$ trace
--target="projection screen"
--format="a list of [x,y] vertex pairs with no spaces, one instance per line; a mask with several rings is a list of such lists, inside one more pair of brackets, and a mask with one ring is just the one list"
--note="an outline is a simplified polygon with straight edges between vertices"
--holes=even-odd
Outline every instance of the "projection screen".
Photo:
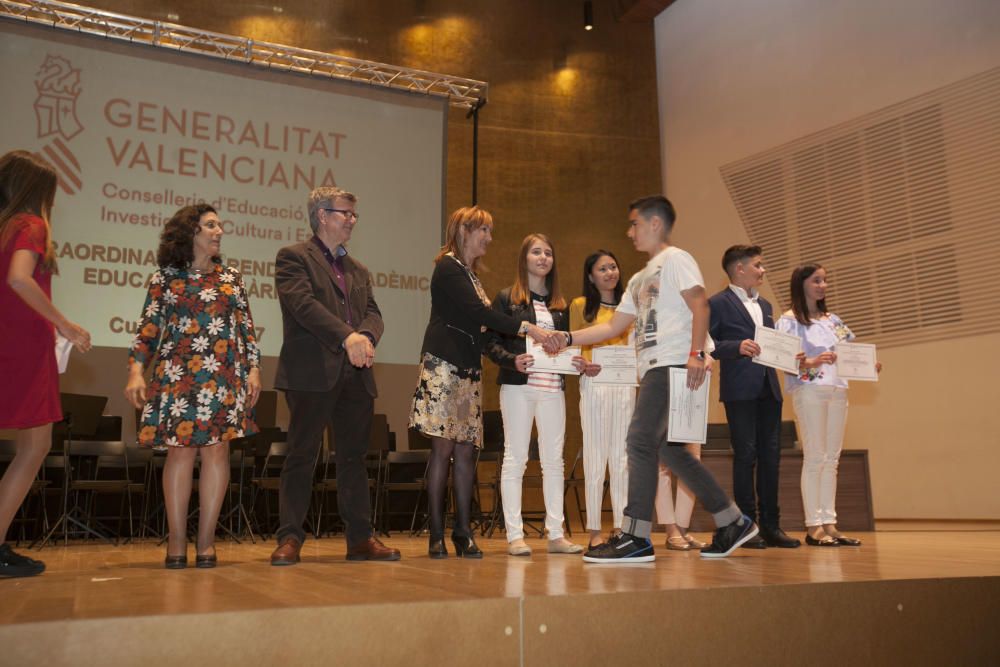
[[53,283],[54,301],[68,316],[90,330],[95,346],[127,348],[140,314],[148,278],[156,270],[155,252],[161,227],[179,207],[202,200],[216,206],[224,223],[223,258],[243,272],[263,354],[276,357],[281,345],[280,312],[274,286],[274,259],[278,248],[311,237],[304,203],[312,186],[336,185],[357,194],[360,217],[348,250],[371,268],[387,329],[378,351],[379,363],[416,364],[429,309],[428,281],[442,233],[446,100],[281,72],[32,26],[0,22],[0,67],[4,73],[0,151],[24,148],[48,158],[61,176],[52,223],[60,273]]

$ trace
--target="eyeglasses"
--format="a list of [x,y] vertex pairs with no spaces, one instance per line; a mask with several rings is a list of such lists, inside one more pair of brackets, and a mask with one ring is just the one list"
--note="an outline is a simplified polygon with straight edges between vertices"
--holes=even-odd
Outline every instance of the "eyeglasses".
[[340,213],[346,218],[352,218],[356,221],[358,221],[360,216],[355,211],[342,209],[328,208],[322,208],[320,209],[329,212]]

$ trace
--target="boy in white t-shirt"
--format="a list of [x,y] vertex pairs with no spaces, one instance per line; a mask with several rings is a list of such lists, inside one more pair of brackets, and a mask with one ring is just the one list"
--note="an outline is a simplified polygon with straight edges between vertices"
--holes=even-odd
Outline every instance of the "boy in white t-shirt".
[[676,217],[672,204],[664,196],[650,196],[633,201],[629,207],[629,236],[637,250],[651,257],[645,268],[633,276],[611,321],[566,334],[566,344],[593,344],[619,335],[635,322],[637,361],[641,380],[636,405],[627,435],[628,475],[628,500],[621,534],[587,552],[583,560],[594,563],[654,561],[655,557],[650,537],[660,459],[696,494],[717,525],[712,544],[704,548],[700,555],[710,558],[725,557],[759,532],[754,523],[739,510],[700,461],[679,444],[666,441],[669,412],[669,367],[687,367],[687,387],[697,389],[704,381],[710,362],[706,356],[714,347],[708,335],[709,306],[700,271],[691,254],[670,245],[670,236]]

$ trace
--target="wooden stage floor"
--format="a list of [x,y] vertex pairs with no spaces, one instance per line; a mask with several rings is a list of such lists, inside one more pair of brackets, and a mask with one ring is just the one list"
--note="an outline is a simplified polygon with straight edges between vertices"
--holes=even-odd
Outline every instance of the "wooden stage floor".
[[[863,547],[739,550],[727,560],[705,560],[693,552],[677,552],[658,547],[656,563],[637,565],[590,565],[575,556],[546,554],[543,541],[529,540],[535,552],[529,559],[506,556],[504,539],[479,540],[487,556],[478,562],[460,559],[430,560],[426,555],[426,539],[395,535],[383,541],[402,550],[403,559],[396,563],[355,563],[344,561],[344,539],[307,540],[301,565],[273,568],[267,559],[275,543],[218,543],[220,566],[213,570],[166,570],[162,567],[163,549],[150,542],[114,547],[91,543],[26,552],[47,562],[47,573],[35,578],[0,580],[0,646],[29,641],[31,627],[74,627],[93,619],[128,619],[133,626],[142,617],[154,617],[158,628],[181,616],[187,621],[224,612],[253,612],[261,624],[285,611],[321,608],[338,619],[370,606],[377,617],[418,618],[417,629],[431,611],[452,608],[464,622],[483,612],[482,624],[498,623],[497,636],[517,639],[520,663],[477,659],[479,663],[528,664],[533,630],[526,604],[543,611],[549,605],[562,618],[574,609],[586,617],[587,609],[612,608],[640,599],[650,613],[659,608],[676,609],[678,602],[720,619],[719,609],[730,604],[805,604],[800,614],[822,613],[808,607],[809,590],[842,591],[847,615],[851,615],[851,602],[868,583],[886,586],[884,594],[901,598],[905,582],[935,583],[959,607],[986,604],[974,613],[992,615],[991,626],[1000,621],[1000,608],[995,601],[1000,579],[1000,531],[962,532],[895,532],[852,533],[864,541]],[[972,657],[1000,654],[995,631]],[[769,602],[758,594],[768,591],[799,595],[798,602]],[[938,594],[927,586],[910,591],[918,602]],[[37,648],[23,645],[25,659],[45,656]],[[992,592],[985,600],[970,600],[970,591]]]

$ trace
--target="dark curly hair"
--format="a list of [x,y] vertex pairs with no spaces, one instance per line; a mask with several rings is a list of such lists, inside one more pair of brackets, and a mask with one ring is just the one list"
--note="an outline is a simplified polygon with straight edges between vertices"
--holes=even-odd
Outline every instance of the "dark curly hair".
[[[193,243],[194,238],[200,230],[200,218],[207,213],[218,213],[213,207],[205,203],[201,203],[191,206],[186,206],[177,211],[165,225],[161,234],[157,255],[157,262],[160,268],[168,268],[187,269],[194,260]],[[211,258],[214,263],[221,264],[221,257],[215,256]]]

